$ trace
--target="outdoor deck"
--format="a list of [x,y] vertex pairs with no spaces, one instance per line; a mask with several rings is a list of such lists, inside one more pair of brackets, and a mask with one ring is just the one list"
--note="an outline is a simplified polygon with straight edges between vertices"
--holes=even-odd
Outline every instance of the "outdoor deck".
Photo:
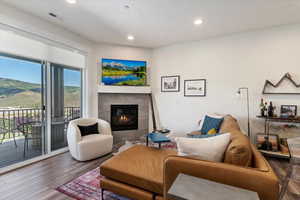
[[[41,140],[47,136],[43,131],[43,126],[45,123],[42,119],[42,115],[44,111],[40,109],[30,108],[21,108],[19,109],[0,109],[0,168],[4,167],[36,157],[42,155],[43,151],[41,145]],[[51,118],[51,141],[47,141],[51,144],[51,151],[53,151],[66,147],[67,143],[66,132],[69,121],[79,118],[81,112],[79,107],[65,107],[63,116],[58,118]],[[28,144],[25,150],[25,156],[24,151],[25,135],[28,139]],[[17,146],[16,148],[13,138],[16,138]]]
[[42,149],[38,148],[33,145],[32,146],[32,142],[30,139],[29,142],[28,149],[26,149],[26,153],[24,158],[24,138],[21,138],[16,140],[17,144],[17,148],[15,145],[13,140],[11,141],[4,142],[3,144],[0,144],[0,168],[4,167],[23,161],[42,155]]

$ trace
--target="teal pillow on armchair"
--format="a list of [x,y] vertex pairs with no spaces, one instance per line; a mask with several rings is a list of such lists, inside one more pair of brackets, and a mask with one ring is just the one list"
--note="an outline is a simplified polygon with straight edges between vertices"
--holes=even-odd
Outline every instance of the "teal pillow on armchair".
[[220,128],[220,127],[224,119],[225,118],[214,118],[207,116],[205,116],[204,122],[202,127],[201,129],[201,133],[206,134],[212,129],[216,129],[218,133]]

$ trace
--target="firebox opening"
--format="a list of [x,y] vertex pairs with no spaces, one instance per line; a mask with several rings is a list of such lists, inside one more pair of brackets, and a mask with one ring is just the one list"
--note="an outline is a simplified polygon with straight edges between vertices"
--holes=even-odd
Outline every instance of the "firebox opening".
[[138,105],[111,105],[111,126],[113,131],[132,130],[137,130],[138,128]]

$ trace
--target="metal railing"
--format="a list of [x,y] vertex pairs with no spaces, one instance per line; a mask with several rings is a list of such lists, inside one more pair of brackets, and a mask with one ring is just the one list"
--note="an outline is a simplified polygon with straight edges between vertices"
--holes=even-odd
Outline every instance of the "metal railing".
[[[0,109],[0,143],[3,138],[6,139],[10,139],[14,137],[18,137],[22,136],[22,132],[21,132],[17,129],[24,124],[34,122],[41,122],[42,120],[42,115],[44,111],[42,109],[30,108],[18,108],[14,109]],[[66,124],[70,121],[74,119],[80,118],[81,114],[81,110],[80,107],[65,107],[64,110],[64,120]]]

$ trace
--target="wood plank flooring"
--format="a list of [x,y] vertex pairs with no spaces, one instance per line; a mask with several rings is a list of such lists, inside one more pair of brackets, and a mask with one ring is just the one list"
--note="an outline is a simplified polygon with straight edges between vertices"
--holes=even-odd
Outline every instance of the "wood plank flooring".
[[[78,162],[71,158],[70,153],[65,153],[55,157],[45,160],[23,168],[0,176],[0,200],[70,200],[73,199],[59,192],[55,191],[56,187],[69,181],[97,167],[105,160],[111,157],[110,155],[88,162]],[[285,177],[285,170],[288,163],[282,160],[270,159],[270,163],[281,180]],[[300,194],[300,183],[293,182],[289,186],[290,192],[285,196],[285,200],[295,200],[300,199],[296,194]],[[295,172],[299,175],[300,171]]]
[[66,200],[73,199],[59,192],[55,191],[56,187],[69,181],[97,167],[105,160],[111,157],[111,155],[106,156],[92,161],[86,162],[78,162],[71,158],[70,153],[65,153],[54,157],[34,164],[0,176],[0,200]]

